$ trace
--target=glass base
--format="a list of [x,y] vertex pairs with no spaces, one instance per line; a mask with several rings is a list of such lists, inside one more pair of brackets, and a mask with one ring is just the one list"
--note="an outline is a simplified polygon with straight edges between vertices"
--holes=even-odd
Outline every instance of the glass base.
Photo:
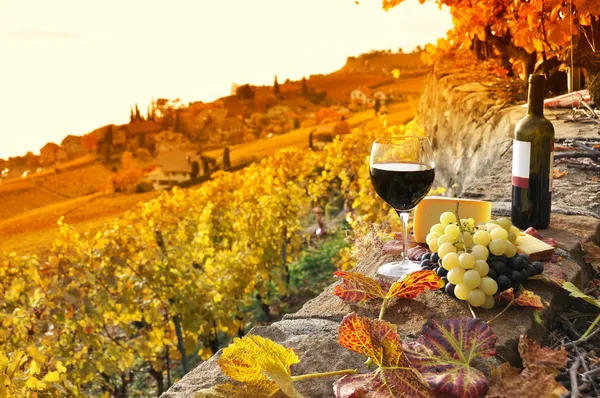
[[395,278],[399,279],[405,275],[418,271],[420,268],[420,263],[418,262],[407,260],[402,260],[388,263],[381,265],[378,269],[378,274],[388,277]]

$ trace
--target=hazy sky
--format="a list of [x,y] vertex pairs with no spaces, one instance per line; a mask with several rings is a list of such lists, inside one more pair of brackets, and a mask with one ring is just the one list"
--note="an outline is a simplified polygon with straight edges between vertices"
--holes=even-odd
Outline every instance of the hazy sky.
[[185,101],[211,101],[229,93],[232,83],[271,84],[276,73],[281,81],[318,73],[329,73],[343,66],[347,57],[375,49],[412,50],[416,45],[434,41],[452,27],[449,12],[429,3],[421,6],[417,0],[411,0],[388,12],[383,11],[380,0],[362,0],[358,6],[351,0],[172,0],[168,1],[100,0],[96,1],[72,0],[0,0],[0,157],[21,155],[30,150],[36,153],[48,141],[60,142],[67,134],[83,134],[108,123],[124,123],[128,121],[130,106],[138,102],[144,112],[151,98],[180,98]]

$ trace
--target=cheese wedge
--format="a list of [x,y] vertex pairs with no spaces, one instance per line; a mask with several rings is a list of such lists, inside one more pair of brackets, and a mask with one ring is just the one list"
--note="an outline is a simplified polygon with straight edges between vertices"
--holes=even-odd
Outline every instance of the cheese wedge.
[[551,257],[553,254],[555,249],[550,245],[530,235],[523,234],[516,238],[515,244],[518,253],[523,253],[529,255],[531,261],[537,261]]
[[490,202],[475,200],[432,196],[427,196],[416,206],[414,214],[413,229],[416,242],[422,243],[426,243],[426,237],[429,233],[432,226],[440,222],[439,217],[444,212],[449,211],[454,213],[456,210],[456,204],[459,203],[459,216],[464,219],[473,218],[476,224],[486,222],[491,219],[491,213],[492,203]]

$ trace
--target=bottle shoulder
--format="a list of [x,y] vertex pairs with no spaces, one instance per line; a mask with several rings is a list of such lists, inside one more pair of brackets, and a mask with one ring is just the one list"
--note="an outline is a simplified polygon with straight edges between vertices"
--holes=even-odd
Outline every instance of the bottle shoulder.
[[552,136],[552,140],[554,137],[554,128],[552,124],[549,120],[542,116],[532,115],[527,115],[519,121],[515,127],[515,137],[520,133],[535,132],[544,134],[548,134]]

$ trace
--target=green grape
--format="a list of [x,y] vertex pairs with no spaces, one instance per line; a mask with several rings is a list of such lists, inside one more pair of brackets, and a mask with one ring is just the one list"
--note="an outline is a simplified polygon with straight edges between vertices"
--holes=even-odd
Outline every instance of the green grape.
[[429,249],[433,252],[438,252],[439,248],[439,246],[437,240],[438,239],[433,239],[429,241],[428,240],[428,245]]
[[484,224],[488,225],[492,224],[499,225],[498,221],[496,220],[489,220]]
[[466,221],[468,221],[468,226],[469,224],[470,228],[474,228],[475,224],[475,220],[472,218],[470,218]]
[[516,246],[512,243],[508,241],[506,242],[507,248],[504,254],[509,258],[513,257],[517,254],[517,250]]
[[492,230],[490,234],[490,235],[492,239],[496,239],[507,240],[508,238],[508,233],[505,229],[501,228],[497,228],[493,230]]
[[496,220],[502,228],[507,232],[510,232],[511,226],[512,228],[512,223],[510,219],[506,218],[500,218]]
[[451,252],[447,254],[442,258],[442,264],[443,268],[449,271],[453,269],[454,268],[459,267],[459,256],[457,253]]
[[447,278],[449,282],[456,285],[463,282],[463,278],[465,273],[465,270],[460,267],[457,267],[450,270],[447,275]]
[[508,231],[514,233],[516,237],[519,237],[521,232],[516,226],[511,226],[510,231]]
[[489,243],[488,248],[489,246],[489,251],[494,255],[498,256],[502,255],[506,252],[507,248],[507,242],[506,240],[494,239]]
[[447,225],[457,222],[455,214],[451,212],[445,212],[440,215],[440,221],[443,225]]
[[479,289],[472,289],[468,296],[468,302],[471,306],[476,307],[480,307],[485,304],[486,298],[485,294]]
[[459,256],[459,258],[460,266],[465,269],[470,269],[474,267],[476,261],[473,255],[469,253],[464,253]]
[[481,306],[483,309],[492,309],[495,305],[495,300],[493,296],[486,295],[485,299],[485,303]]
[[448,242],[441,245],[440,245],[437,251],[440,258],[442,258],[447,254],[451,252],[456,252],[457,250],[452,243]]
[[453,244],[455,245],[454,246],[458,249],[456,250],[463,251],[465,250],[465,245],[461,242],[457,242]]
[[435,232],[430,232],[426,237],[426,242],[428,242],[433,239],[437,239],[436,240],[441,236],[439,233]]
[[451,237],[455,240],[457,239],[460,233],[460,228],[455,224],[449,224],[445,229],[445,234],[450,236]]
[[493,296],[498,290],[498,286],[497,282],[493,279],[489,277],[485,276],[481,280],[479,287],[485,294],[489,296]]
[[512,243],[516,243],[515,242],[517,238],[517,237],[513,232],[509,232],[508,235],[508,241]]
[[445,226],[441,224],[435,224],[430,228],[430,232],[437,232],[440,236],[444,234],[445,228]]
[[480,245],[475,245],[471,250],[471,254],[474,256],[476,260],[481,260],[486,261],[489,255],[489,252],[486,246]]
[[473,242],[477,245],[487,246],[491,240],[491,236],[490,235],[487,231],[477,231],[473,236]]
[[444,234],[439,237],[437,241],[439,246],[443,245],[443,244],[448,242],[452,244],[452,243],[456,242],[454,241],[456,240],[449,235]]
[[503,228],[500,225],[496,224],[488,224],[486,228],[486,231],[489,233],[495,229],[499,228]]
[[466,271],[465,271],[462,282],[468,285],[472,289],[476,288],[480,285],[481,279],[480,275],[479,274],[476,270],[471,269]]
[[481,277],[483,277],[487,275],[489,271],[489,266],[487,262],[482,260],[476,260],[473,269],[477,271]]
[[464,231],[463,233],[462,231],[463,240],[466,246],[470,246],[473,242],[473,235],[469,232],[468,231]]
[[454,293],[456,297],[457,298],[461,300],[465,301],[468,299],[471,288],[470,288],[464,283],[459,283],[459,284],[455,286]]

